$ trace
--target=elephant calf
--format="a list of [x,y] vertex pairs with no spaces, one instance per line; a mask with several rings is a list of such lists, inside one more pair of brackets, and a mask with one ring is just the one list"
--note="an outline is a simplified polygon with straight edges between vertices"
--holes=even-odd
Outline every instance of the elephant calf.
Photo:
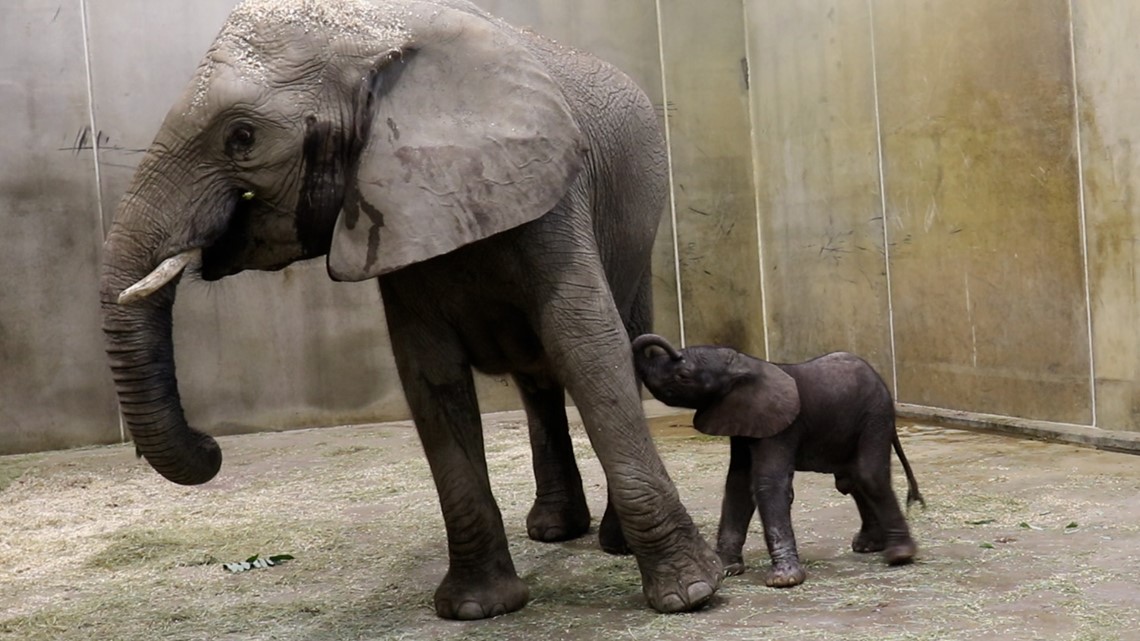
[[765,581],[769,587],[789,587],[802,583],[806,575],[799,561],[790,514],[794,494],[791,480],[795,470],[835,474],[837,490],[853,496],[863,523],[851,544],[854,552],[883,552],[888,565],[909,564],[918,551],[891,485],[890,456],[892,445],[903,466],[908,483],[907,506],[916,501],[926,505],[897,436],[892,397],[884,382],[871,366],[853,354],[837,351],[800,364],[773,364],[726,347],[693,346],[678,351],[659,335],[645,334],[632,342],[637,373],[653,395],[668,405],[695,409],[694,427],[703,433],[730,437],[731,451],[716,548],[728,575],[744,572],[742,549],[753,512],[758,508],[772,565]]

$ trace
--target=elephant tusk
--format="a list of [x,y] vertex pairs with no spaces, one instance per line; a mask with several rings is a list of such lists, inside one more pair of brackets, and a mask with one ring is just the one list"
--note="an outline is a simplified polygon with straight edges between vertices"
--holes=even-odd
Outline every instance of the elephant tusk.
[[134,284],[122,291],[118,298],[118,304],[128,304],[149,296],[175,278],[190,264],[200,261],[201,253],[201,248],[195,248],[174,256],[165,260],[149,274]]

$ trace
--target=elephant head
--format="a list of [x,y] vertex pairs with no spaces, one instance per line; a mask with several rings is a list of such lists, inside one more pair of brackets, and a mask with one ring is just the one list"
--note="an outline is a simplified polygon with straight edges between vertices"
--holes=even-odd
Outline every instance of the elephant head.
[[763,438],[777,434],[791,425],[800,412],[800,401],[796,381],[776,365],[741,353],[728,347],[708,346],[692,346],[677,350],[659,335],[648,334],[637,337],[632,343],[636,372],[653,396],[667,405],[695,409],[694,428],[709,435]]
[[461,0],[412,1],[380,0],[247,0],[234,9],[181,98],[172,106],[120,203],[105,244],[100,294],[108,353],[122,412],[139,452],[163,476],[181,485],[207,482],[219,471],[222,453],[213,438],[187,425],[178,393],[171,336],[172,308],[180,275],[187,267],[211,281],[248,269],[275,270],[301,259],[326,255],[329,276],[336,280],[362,281],[427,259],[543,216],[564,196],[583,165],[584,139],[557,84],[511,28]]

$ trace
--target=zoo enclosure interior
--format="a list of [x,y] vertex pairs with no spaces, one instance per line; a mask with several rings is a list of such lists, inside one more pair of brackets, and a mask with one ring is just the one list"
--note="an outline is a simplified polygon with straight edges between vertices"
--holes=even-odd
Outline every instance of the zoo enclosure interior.
[[[794,361],[839,348],[861,354],[879,370],[902,403],[1130,431],[1140,430],[1136,266],[1140,219],[1133,216],[1140,99],[1140,7],[1129,0],[935,0],[920,4],[900,0],[755,0],[710,3],[687,0],[480,0],[484,9],[610,60],[635,78],[660,109],[669,140],[672,191],[655,254],[656,328],[673,341],[726,343],[774,360]],[[0,6],[0,110],[8,122],[0,150],[0,454],[120,441],[122,437],[100,329],[97,284],[101,240],[135,166],[235,1],[121,0],[114,3],[11,0]],[[192,423],[215,434],[402,418],[406,416],[375,285],[330,283],[321,260],[270,273],[247,273],[213,284],[192,283],[180,290],[175,338],[183,400]],[[479,379],[484,411],[516,407],[517,399],[504,380]]]

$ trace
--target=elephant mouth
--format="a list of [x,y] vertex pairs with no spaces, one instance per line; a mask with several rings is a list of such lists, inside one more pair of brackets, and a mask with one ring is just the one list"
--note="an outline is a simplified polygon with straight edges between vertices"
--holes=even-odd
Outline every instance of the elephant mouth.
[[242,271],[238,264],[242,255],[253,243],[251,228],[254,206],[253,201],[242,198],[242,192],[236,191],[232,196],[227,228],[213,242],[203,246],[200,276],[204,281],[216,281],[222,278]]
[[286,232],[266,232],[276,223],[280,229],[281,212],[270,203],[247,198],[239,190],[232,198],[227,226],[213,241],[203,245],[202,258],[199,275],[203,281],[214,281],[251,269],[263,271],[278,271],[301,259],[313,257],[306,254],[297,237],[291,218]]

